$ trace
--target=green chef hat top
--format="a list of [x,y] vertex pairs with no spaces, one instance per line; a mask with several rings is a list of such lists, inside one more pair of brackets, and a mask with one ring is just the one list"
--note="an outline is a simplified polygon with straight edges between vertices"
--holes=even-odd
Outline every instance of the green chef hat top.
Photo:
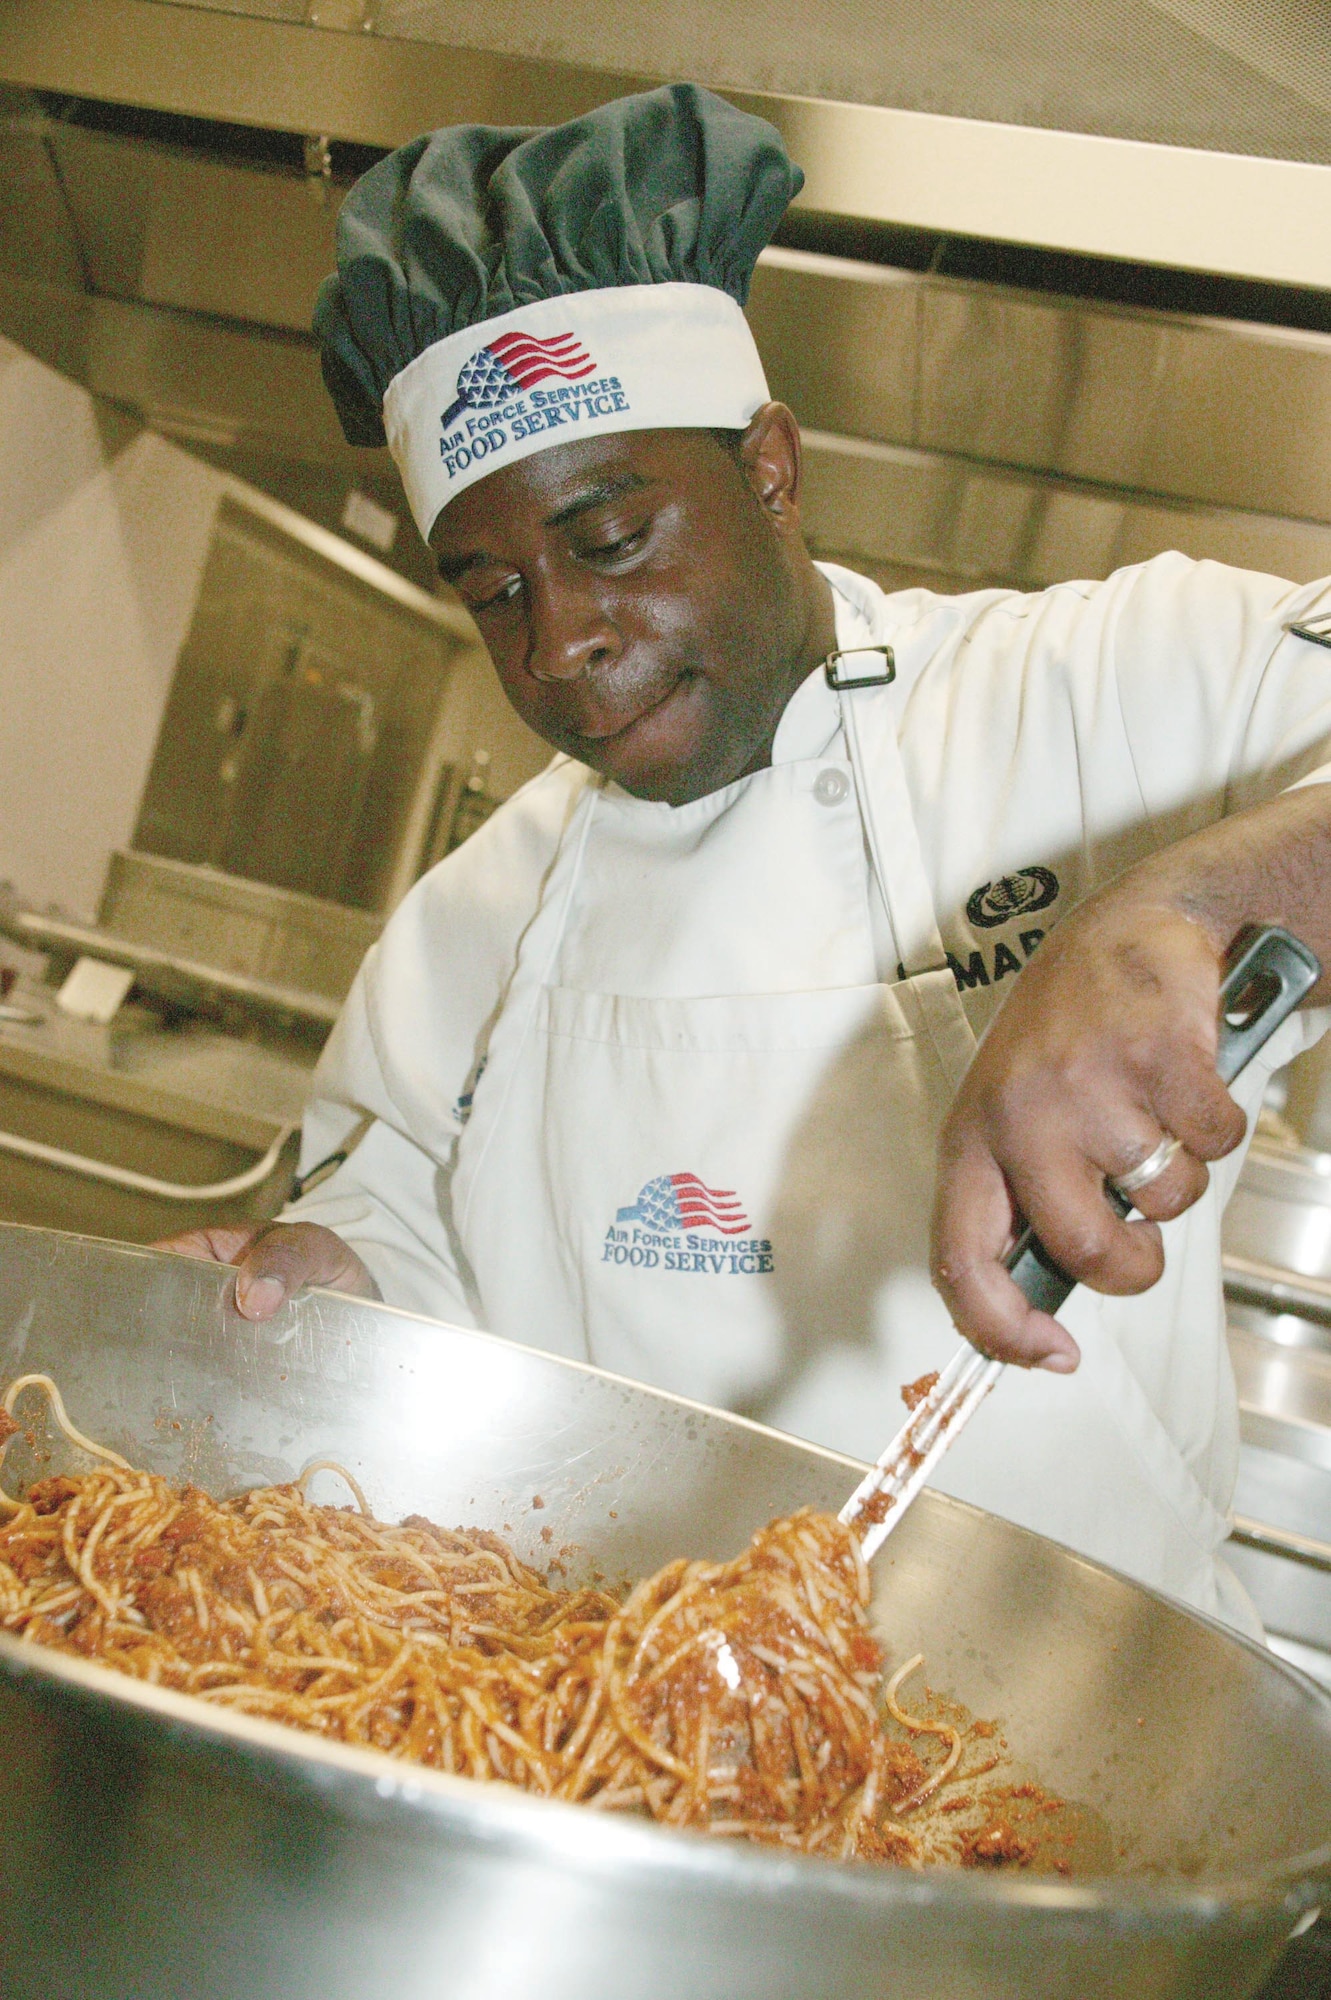
[[351,190],[337,224],[338,269],[321,287],[314,319],[326,379],[349,443],[391,447],[423,535],[451,497],[495,468],[578,435],[673,426],[742,428],[769,393],[742,311],[755,263],[804,179],[772,126],[693,85],[672,85],[612,102],[561,126],[537,130],[462,125],[423,136],[378,162]]

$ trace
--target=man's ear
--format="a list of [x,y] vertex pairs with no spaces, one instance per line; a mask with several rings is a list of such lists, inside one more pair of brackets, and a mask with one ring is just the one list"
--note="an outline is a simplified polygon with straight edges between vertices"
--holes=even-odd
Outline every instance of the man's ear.
[[744,432],[740,442],[740,464],[761,506],[781,532],[798,532],[802,466],[800,429],[792,412],[782,403],[768,402],[757,411]]

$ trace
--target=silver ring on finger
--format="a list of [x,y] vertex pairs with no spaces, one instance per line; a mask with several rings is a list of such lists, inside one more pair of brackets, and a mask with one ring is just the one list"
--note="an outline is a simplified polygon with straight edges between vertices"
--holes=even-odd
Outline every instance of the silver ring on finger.
[[1159,1178],[1169,1168],[1183,1143],[1176,1137],[1166,1136],[1141,1164],[1119,1177],[1111,1180],[1111,1184],[1121,1196],[1130,1197]]

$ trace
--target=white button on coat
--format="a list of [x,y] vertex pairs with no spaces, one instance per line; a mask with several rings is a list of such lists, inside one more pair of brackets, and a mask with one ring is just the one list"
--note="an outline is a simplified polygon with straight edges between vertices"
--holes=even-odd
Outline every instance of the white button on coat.
[[[899,1385],[940,1364],[957,1339],[926,1275],[936,1129],[981,1032],[1021,966],[1062,913],[1141,856],[1324,769],[1331,757],[1331,652],[1285,633],[1285,623],[1331,601],[1331,586],[1304,588],[1171,555],[1097,583],[944,599],[922,590],[889,595],[830,565],[839,646],[892,645],[896,681],[836,696],[816,672],[787,705],[767,768],[682,808],[637,800],[561,757],[409,893],[369,955],[321,1061],[303,1143],[303,1170],[352,1139],[351,1158],[294,1209],[354,1243],[390,1302],[543,1346],[705,1401],[733,1405],[860,1457],[873,1457],[900,1424]],[[1237,1467],[1238,1427],[1219,1280],[1219,1214],[1242,1162],[1239,1154],[1213,1167],[1209,1195],[1166,1230],[1166,1276],[1137,1300],[1076,1293],[1062,1314],[1085,1354],[1073,1378],[1011,1370],[946,1460],[937,1483],[1238,1624],[1254,1617],[1219,1555]],[[1255,1110],[1267,1075],[1316,1031],[1309,1016],[1287,1025],[1240,1082],[1240,1100]],[[830,779],[853,795],[855,812],[825,810]]]
[[850,781],[844,772],[834,768],[828,768],[821,771],[813,782],[813,795],[822,806],[833,806],[844,801],[850,789]]

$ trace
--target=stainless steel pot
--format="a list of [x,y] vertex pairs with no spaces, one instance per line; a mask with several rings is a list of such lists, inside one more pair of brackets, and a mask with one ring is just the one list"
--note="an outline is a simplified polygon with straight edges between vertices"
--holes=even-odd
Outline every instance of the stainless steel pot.
[[[1248,1996],[1331,1878],[1331,1699],[1259,1649],[1035,1535],[927,1493],[876,1563],[876,1618],[894,1656],[923,1648],[930,1682],[1003,1724],[1014,1747],[1050,1785],[1102,1812],[1115,1834],[1118,1873],[1097,1880],[884,1870],[787,1858],[428,1773],[211,1709],[8,1639],[0,1640],[0,1987],[8,2000],[636,2000],[1085,2000],[1111,1996]],[[778,1510],[842,1500],[855,1470],[848,1462],[751,1425],[534,1352],[333,1294],[309,1294],[261,1330],[234,1315],[228,1272],[135,1249],[0,1225],[0,1377],[47,1368],[61,1381],[73,1419],[141,1463],[221,1492],[294,1475],[311,1457],[336,1457],[361,1479],[377,1512],[500,1526],[537,1562],[549,1557],[542,1526],[610,1573],[639,1573],[680,1552],[723,1555]]]

